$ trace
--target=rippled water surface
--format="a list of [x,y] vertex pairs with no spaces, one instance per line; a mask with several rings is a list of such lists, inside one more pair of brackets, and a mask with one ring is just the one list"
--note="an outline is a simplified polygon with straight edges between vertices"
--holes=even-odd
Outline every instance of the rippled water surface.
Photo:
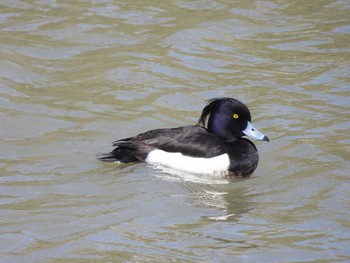
[[[225,1],[206,0],[144,1],[6,1],[1,1],[0,97],[0,159],[0,262],[333,262],[350,262],[350,188],[349,184],[350,130],[349,112],[350,108],[350,1]],[[96,153],[110,151],[112,141],[155,128],[172,127],[195,123],[207,99],[222,96],[237,97],[249,106],[256,126],[270,137],[270,143],[257,142],[261,162],[252,177],[246,180],[226,181],[170,173],[144,164],[124,165],[100,163],[95,158]]]

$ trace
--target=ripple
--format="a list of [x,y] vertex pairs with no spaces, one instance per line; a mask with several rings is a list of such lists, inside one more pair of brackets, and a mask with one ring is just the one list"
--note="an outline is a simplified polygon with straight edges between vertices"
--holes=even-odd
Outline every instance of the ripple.
[[[36,1],[32,3],[20,1],[3,1],[1,18],[2,26],[0,85],[1,100],[0,157],[1,220],[0,227],[2,261],[110,261],[115,258],[128,262],[159,261],[204,262],[260,261],[277,262],[286,257],[291,261],[345,261],[350,259],[348,247],[349,231],[348,175],[349,137],[349,35],[348,2],[336,0],[314,4],[310,2],[236,1],[219,1],[211,0],[181,1],[171,2],[126,1],[117,3],[109,1],[73,2]],[[270,144],[255,142],[260,154],[259,166],[251,178],[244,180],[223,180],[172,172],[145,164],[121,165],[100,163],[95,158],[96,153],[111,150],[110,142],[156,128],[173,127],[195,123],[207,99],[220,96],[236,97],[249,105],[255,125],[271,138]]]

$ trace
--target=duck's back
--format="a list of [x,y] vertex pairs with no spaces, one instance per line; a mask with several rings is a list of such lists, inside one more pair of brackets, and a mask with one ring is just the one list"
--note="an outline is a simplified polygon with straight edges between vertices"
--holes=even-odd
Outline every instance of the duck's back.
[[195,125],[197,126],[187,126],[170,129],[159,129],[144,133],[131,139],[132,142],[138,144],[138,143],[148,145],[167,152],[178,152],[186,156],[205,158],[210,158],[225,153],[227,150],[226,145],[214,135],[208,132],[205,128]]
[[145,145],[168,152],[178,152],[186,156],[209,158],[222,154],[227,150],[224,143],[221,141],[214,135],[208,132],[205,128],[198,126],[185,126],[183,127],[168,129],[159,129],[150,131],[131,138],[130,139],[131,142],[136,145]]

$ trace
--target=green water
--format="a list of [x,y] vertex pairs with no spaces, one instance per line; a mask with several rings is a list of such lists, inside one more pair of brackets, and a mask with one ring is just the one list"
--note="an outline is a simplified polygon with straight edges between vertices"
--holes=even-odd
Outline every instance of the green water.
[[[41,1],[2,1],[0,17],[0,181],[0,262],[344,262],[350,261],[349,181],[350,131],[349,111],[350,107],[350,4],[346,1],[191,1],[77,1],[73,2]],[[144,164],[125,166],[97,162],[96,153],[111,151],[111,141],[156,128],[173,127],[195,123],[207,99],[221,96],[235,97],[248,104],[255,125],[271,139],[270,143],[256,143],[260,153],[260,164],[250,179],[231,182],[171,174]]]

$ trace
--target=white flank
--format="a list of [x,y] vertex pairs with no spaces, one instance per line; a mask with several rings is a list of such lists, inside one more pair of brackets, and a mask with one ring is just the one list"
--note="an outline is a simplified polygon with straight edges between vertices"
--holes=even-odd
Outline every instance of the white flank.
[[166,152],[162,150],[152,150],[148,155],[145,161],[148,163],[153,164],[164,166],[180,171],[197,174],[213,175],[220,176],[224,175],[226,173],[230,163],[229,158],[227,154],[223,154],[215,157],[209,158],[200,158],[185,156],[180,153],[172,153]]

